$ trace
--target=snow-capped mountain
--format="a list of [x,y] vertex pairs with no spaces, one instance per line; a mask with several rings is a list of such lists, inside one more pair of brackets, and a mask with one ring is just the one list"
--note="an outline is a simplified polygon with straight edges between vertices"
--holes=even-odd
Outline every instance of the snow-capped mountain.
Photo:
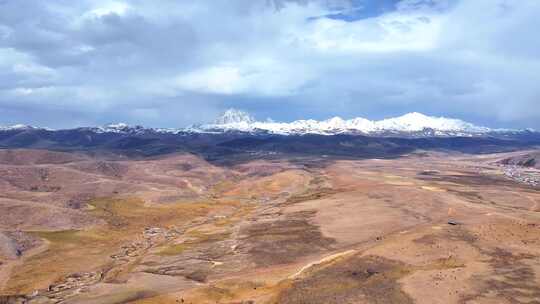
[[219,117],[214,121],[214,124],[218,125],[237,124],[247,123],[248,124],[256,122],[255,119],[246,112],[239,110],[233,109],[229,109],[226,111]]
[[0,131],[16,131],[31,130],[42,129],[47,130],[51,130],[46,128],[41,128],[23,124],[15,124],[17,125],[7,126],[0,126]]
[[134,126],[131,126],[125,123],[113,123],[98,127],[90,128],[85,128],[92,131],[93,131],[97,133],[135,133],[135,134],[139,133],[143,133],[151,129],[147,129],[143,127],[138,125]]
[[[234,109],[230,109],[225,112],[212,123],[195,125],[185,128],[174,129],[154,128],[145,128],[139,125],[133,126],[123,123],[110,124],[98,127],[87,127],[72,129],[88,132],[92,132],[100,134],[106,133],[129,134],[180,134],[237,132],[255,134],[299,135],[310,134],[328,135],[345,134],[353,134],[373,136],[435,137],[464,136],[468,137],[489,135],[500,136],[513,135],[527,133],[536,133],[531,129],[523,130],[495,129],[479,126],[457,119],[429,116],[415,112],[398,117],[379,120],[369,120],[361,117],[345,120],[339,117],[335,117],[320,121],[311,119],[307,120],[298,120],[290,122],[258,121],[244,111]],[[41,128],[25,125],[15,125],[10,127],[0,127],[0,131],[54,130],[46,128]]]
[[356,118],[347,120],[337,117],[322,121],[312,120],[299,120],[287,123],[268,121],[256,121],[247,113],[232,109],[227,111],[213,123],[192,127],[190,131],[201,132],[224,132],[228,131],[251,132],[264,132],[283,135],[302,134],[319,134],[323,135],[346,134],[387,135],[396,134],[406,134],[422,136],[470,136],[510,130],[497,130],[479,126],[457,119],[428,116],[417,112],[409,113],[399,117],[374,121],[363,118]]

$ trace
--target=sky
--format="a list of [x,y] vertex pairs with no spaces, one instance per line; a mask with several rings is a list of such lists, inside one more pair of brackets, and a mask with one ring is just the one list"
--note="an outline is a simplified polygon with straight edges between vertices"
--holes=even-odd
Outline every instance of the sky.
[[417,111],[428,115],[454,117],[491,127],[540,128],[540,0],[198,0],[188,1],[160,0],[149,1],[137,0],[0,0],[0,125],[25,124],[57,128],[100,125],[117,122],[156,127],[181,127],[196,123],[211,121],[228,107],[246,110],[260,120],[292,121],[298,119],[326,119],[331,117],[380,119]]

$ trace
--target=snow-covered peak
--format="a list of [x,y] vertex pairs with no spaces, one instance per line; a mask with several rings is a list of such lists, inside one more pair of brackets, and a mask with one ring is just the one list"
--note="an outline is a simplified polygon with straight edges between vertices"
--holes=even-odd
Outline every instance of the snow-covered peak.
[[408,133],[413,134],[428,133],[442,136],[447,135],[462,135],[481,134],[494,131],[488,128],[476,126],[470,123],[461,120],[442,117],[434,117],[415,112],[406,114],[398,117],[372,121],[361,117],[345,120],[339,117],[335,117],[325,120],[320,121],[314,120],[299,120],[288,123],[269,121],[256,121],[246,112],[230,109],[212,124],[199,126],[198,130],[215,132],[224,131],[232,131],[251,132],[262,131],[270,133],[287,135],[290,134],[325,134],[327,135],[349,133],[374,134],[385,134]]
[[228,110],[224,112],[221,116],[214,121],[214,124],[219,125],[235,124],[244,123],[252,123],[256,120],[252,117],[246,112],[240,110],[232,109],[228,109]]
[[21,124],[15,124],[17,125],[7,126],[0,127],[0,130],[6,131],[13,130],[26,130],[37,129],[34,127],[29,125]]
[[119,123],[112,123],[105,126],[106,128],[117,129],[124,129],[129,127],[129,125],[125,123],[121,122]]
[[437,131],[453,131],[476,132],[487,132],[491,130],[484,127],[479,127],[461,120],[442,117],[434,117],[425,115],[417,112],[412,112],[399,117],[386,119],[374,122],[378,130],[389,130],[407,132],[417,132],[426,129],[431,129]]
[[93,128],[94,131],[98,133],[140,133],[146,130],[144,127],[140,126],[131,126],[125,123],[111,123],[104,126]]

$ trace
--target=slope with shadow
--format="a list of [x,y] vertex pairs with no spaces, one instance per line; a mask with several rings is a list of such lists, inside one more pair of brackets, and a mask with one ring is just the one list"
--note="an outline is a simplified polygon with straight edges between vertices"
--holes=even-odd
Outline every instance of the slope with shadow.
[[157,132],[150,129],[136,132],[109,132],[101,133],[89,128],[79,128],[78,129],[51,131],[53,130],[35,129],[11,130],[0,131],[0,148],[27,148],[63,151],[83,151],[89,153],[112,153],[135,157],[143,157],[154,156],[177,152],[187,152],[200,155],[209,160],[228,158],[232,161],[236,158],[257,157],[264,155],[277,157],[281,154],[304,156],[319,156],[323,155],[356,158],[394,158],[418,150],[439,150],[472,153],[491,153],[517,150],[540,145],[540,136],[536,133],[530,132],[501,136],[469,137],[423,137],[419,138],[401,137],[377,137],[357,135],[293,135],[289,136],[235,132],[229,132],[210,134],[185,132],[176,134]]
[[519,167],[533,168],[540,169],[540,152],[530,152],[532,153],[527,153],[509,157],[504,159],[500,161],[501,164],[506,165],[521,166]]

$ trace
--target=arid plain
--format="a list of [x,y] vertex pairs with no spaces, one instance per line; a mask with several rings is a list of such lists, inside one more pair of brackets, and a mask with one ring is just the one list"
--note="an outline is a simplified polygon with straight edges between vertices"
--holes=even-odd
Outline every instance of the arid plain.
[[211,163],[193,154],[176,154],[138,159],[109,155],[27,150],[0,150],[0,303],[269,303],[540,303],[540,187],[510,179],[500,161],[516,153],[476,155],[419,152],[392,159],[336,159],[329,157],[260,158],[226,165]]

